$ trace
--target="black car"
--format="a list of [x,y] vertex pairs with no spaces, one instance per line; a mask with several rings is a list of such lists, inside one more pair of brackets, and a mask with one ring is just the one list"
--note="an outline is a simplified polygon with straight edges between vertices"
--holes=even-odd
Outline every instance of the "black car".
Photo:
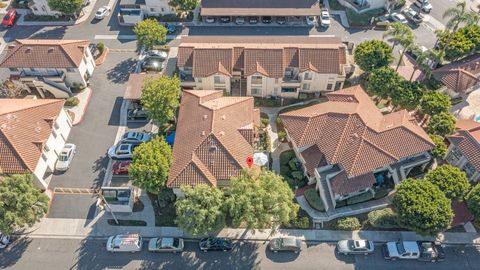
[[277,23],[281,25],[285,24],[286,22],[286,17],[282,16],[281,17],[277,17],[276,20]]
[[145,111],[142,110],[138,108],[133,108],[135,109],[129,109],[127,112],[127,119],[130,120],[147,120],[148,118],[148,116]]
[[210,238],[204,238],[200,240],[199,245],[200,250],[205,251],[203,252],[212,251],[228,251],[232,250],[233,246],[233,244],[231,240],[224,238],[208,237]]
[[266,24],[268,24],[272,22],[272,17],[270,16],[266,16],[262,17],[262,22]]
[[420,261],[427,261],[434,262],[441,261],[445,260],[445,254],[444,250],[442,246],[434,243],[435,242],[418,242],[418,244],[420,252],[420,257],[417,259]]
[[229,23],[231,20],[231,18],[226,16],[222,17],[220,17],[220,21],[223,23]]
[[157,71],[157,72],[162,70],[163,63],[165,60],[165,58],[158,56],[149,56],[145,58],[145,59],[142,63],[142,71]]
[[249,17],[249,23],[252,24],[257,24],[258,22],[258,17]]

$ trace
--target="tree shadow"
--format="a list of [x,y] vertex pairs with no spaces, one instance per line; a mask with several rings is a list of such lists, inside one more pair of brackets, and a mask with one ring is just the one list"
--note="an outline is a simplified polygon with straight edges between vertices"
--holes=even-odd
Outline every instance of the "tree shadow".
[[45,30],[37,32],[28,38],[37,39],[62,39],[66,33],[67,28],[68,30],[67,26],[57,26],[59,27],[45,29]]
[[113,82],[113,83],[120,84],[126,83],[129,77],[129,74],[134,72],[137,64],[137,60],[132,58],[130,58],[120,62],[111,69],[107,71],[107,79]]
[[120,125],[120,121],[121,109],[123,102],[123,97],[119,97],[121,96],[117,97],[116,97],[113,108],[108,121],[108,125],[111,126],[118,126]]
[[12,237],[11,242],[7,247],[7,248],[0,250],[0,269],[5,269],[13,266],[17,263],[24,253],[31,242],[32,240],[28,238],[24,237],[18,238]]

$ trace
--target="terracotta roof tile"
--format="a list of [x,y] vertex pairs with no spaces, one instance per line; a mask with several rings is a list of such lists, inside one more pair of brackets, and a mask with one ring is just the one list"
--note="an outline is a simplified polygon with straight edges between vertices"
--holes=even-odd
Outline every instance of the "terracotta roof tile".
[[323,50],[315,49],[308,49],[300,48],[299,51],[299,66],[301,71],[312,70],[318,73],[326,73],[341,74],[341,68],[340,64],[341,62],[339,50],[338,48],[334,49],[321,49]]
[[356,177],[348,178],[347,174],[342,169],[342,171],[330,179],[330,183],[333,193],[341,196],[367,188],[371,187],[375,182],[375,178],[373,173],[367,173]]
[[284,74],[283,63],[283,50],[279,49],[244,49],[245,61],[244,59],[245,76],[249,76],[258,73],[262,74],[265,76],[273,78],[282,78]]
[[457,122],[457,131],[453,135],[447,136],[448,140],[456,146],[463,154],[467,159],[476,169],[480,171],[480,124],[472,120],[468,119],[462,119]]
[[324,156],[320,150],[319,149],[317,145],[312,145],[312,146],[304,150],[301,154],[303,158],[306,162],[305,165],[307,173],[312,177],[316,174],[314,172],[316,168],[321,167],[327,165],[327,163]]
[[193,54],[194,48],[192,47],[182,47],[178,49],[177,60],[177,66],[182,67],[186,66],[188,67],[192,67],[193,65]]
[[441,81],[444,85],[453,90],[457,92],[463,93],[472,86],[480,84],[480,54],[476,54],[457,61],[449,64],[439,68],[433,71],[433,75],[437,80]]
[[233,53],[232,49],[195,49],[193,55],[193,73],[192,73],[194,77],[207,77],[216,74],[220,73],[228,76],[232,76],[232,65]]

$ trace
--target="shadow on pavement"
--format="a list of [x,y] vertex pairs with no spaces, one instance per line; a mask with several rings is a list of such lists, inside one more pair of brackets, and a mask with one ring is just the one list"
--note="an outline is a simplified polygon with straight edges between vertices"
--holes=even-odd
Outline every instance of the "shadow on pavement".
[[120,114],[121,108],[123,101],[123,97],[116,97],[113,108],[112,107],[112,112],[110,113],[110,117],[108,121],[108,125],[111,126],[119,126],[120,122]]
[[91,188],[94,189],[101,187],[106,173],[107,165],[108,167],[109,158],[107,155],[99,157],[97,160],[95,160],[93,164],[92,169],[95,172],[99,172],[98,174],[93,181]]
[[124,60],[119,63],[111,69],[107,71],[107,79],[117,84],[121,84],[126,83],[129,77],[129,74],[134,72],[138,60],[131,58],[128,59]]
[[276,253],[271,251],[270,250],[266,244],[266,252],[265,250],[266,258],[267,258],[272,261],[277,263],[281,263],[290,262],[294,261],[299,257],[300,253],[288,252],[280,252]]
[[17,239],[13,239],[12,241],[7,248],[0,250],[0,269],[5,269],[13,266],[17,263],[24,253],[31,242],[33,240],[24,237]]

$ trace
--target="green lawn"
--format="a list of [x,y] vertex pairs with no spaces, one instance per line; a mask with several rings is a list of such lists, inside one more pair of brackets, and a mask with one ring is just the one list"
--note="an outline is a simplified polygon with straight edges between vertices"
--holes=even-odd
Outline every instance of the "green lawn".
[[385,13],[385,10],[382,8],[378,9],[371,10],[363,13],[358,13],[351,9],[346,9],[347,18],[350,25],[351,26],[366,26],[370,25],[371,18],[379,16]]
[[329,4],[331,10],[345,10],[346,8],[340,4],[337,0],[328,0]]
[[305,198],[310,206],[315,209],[319,211],[325,211],[325,207],[322,200],[319,195],[318,191],[314,188],[309,189],[305,190],[304,195]]

